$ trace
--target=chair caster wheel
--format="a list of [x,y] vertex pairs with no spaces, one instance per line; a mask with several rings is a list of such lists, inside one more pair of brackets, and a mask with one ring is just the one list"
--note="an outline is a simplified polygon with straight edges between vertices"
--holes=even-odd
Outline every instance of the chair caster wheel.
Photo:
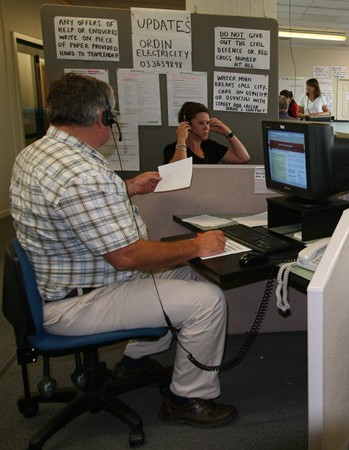
[[21,399],[17,401],[18,408],[20,413],[26,418],[31,418],[36,416],[38,412],[39,408],[38,404],[36,401],[32,401],[23,399]]
[[130,433],[129,438],[129,446],[133,448],[142,446],[144,443],[144,433],[141,429],[141,431],[134,431]]

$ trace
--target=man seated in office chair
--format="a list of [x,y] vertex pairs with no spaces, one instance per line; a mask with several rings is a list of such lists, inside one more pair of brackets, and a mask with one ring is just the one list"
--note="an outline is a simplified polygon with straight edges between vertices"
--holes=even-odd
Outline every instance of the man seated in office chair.
[[298,120],[293,117],[290,116],[287,111],[288,111],[288,101],[286,97],[281,95],[280,94],[278,98],[279,112],[279,119],[284,120]]
[[[187,358],[188,352],[205,365],[219,365],[222,359],[226,329],[226,303],[222,290],[208,282],[195,281],[195,273],[184,263],[189,259],[218,253],[224,250],[225,238],[220,231],[209,231],[192,240],[172,242],[149,241],[144,222],[130,200],[131,196],[152,193],[160,179],[158,172],[148,172],[124,181],[112,171],[98,149],[109,140],[116,118],[113,112],[115,101],[111,86],[95,78],[70,73],[52,80],[48,96],[48,117],[51,124],[45,136],[23,150],[17,158],[13,170],[10,190],[11,210],[18,240],[26,251],[33,265],[40,292],[44,300],[44,327],[49,332],[65,335],[83,335],[128,328],[155,327],[170,325],[165,319],[165,312],[179,335],[170,393],[164,399],[159,416],[164,421],[206,427],[221,426],[233,420],[237,413],[233,405],[218,404],[213,400],[221,394],[218,372],[201,370]],[[173,336],[171,331],[157,341],[138,341],[127,344],[122,360],[114,367],[113,376],[121,380],[165,368],[147,356],[169,348]]]

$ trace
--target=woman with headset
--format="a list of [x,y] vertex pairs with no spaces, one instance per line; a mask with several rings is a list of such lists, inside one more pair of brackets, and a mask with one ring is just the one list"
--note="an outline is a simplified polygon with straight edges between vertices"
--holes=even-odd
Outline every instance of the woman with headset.
[[[230,128],[217,118],[211,117],[208,108],[202,104],[194,102],[185,102],[182,106],[178,116],[179,125],[176,130],[177,136],[177,141],[167,145],[164,149],[164,164],[175,162],[189,157],[193,157],[193,164],[241,164],[246,162],[251,158],[245,147]],[[209,132],[212,131],[225,136],[229,143],[229,147],[209,139]]]
[[303,119],[308,116],[320,115],[324,115],[329,116],[330,114],[325,96],[321,93],[320,86],[318,80],[314,78],[306,80],[306,93],[300,97],[298,104],[298,108],[297,112],[298,118]]

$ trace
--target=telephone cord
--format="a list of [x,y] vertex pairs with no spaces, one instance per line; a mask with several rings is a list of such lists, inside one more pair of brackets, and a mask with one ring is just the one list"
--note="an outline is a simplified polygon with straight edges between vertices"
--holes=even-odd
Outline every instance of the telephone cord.
[[[256,338],[266,313],[270,300],[274,282],[276,268],[278,267],[277,263],[272,265],[261,302],[254,321],[241,346],[236,355],[231,358],[227,361],[219,365],[212,366],[204,364],[199,361],[183,346],[178,337],[178,330],[173,325],[164,308],[162,301],[154,275],[152,271],[148,271],[152,278],[161,309],[163,313],[165,321],[172,334],[173,338],[183,350],[187,353],[187,357],[189,361],[201,370],[210,371],[224,371],[234,367],[240,363],[246,357]],[[119,159],[120,169],[124,178],[124,173],[114,133],[112,131],[112,134],[117,153]],[[131,200],[129,199],[133,216],[138,234],[140,236],[138,225],[135,216]]]
[[283,312],[290,310],[290,305],[288,301],[288,280],[290,271],[292,267],[296,265],[296,261],[283,262],[285,263],[280,264],[277,276],[277,284],[276,293],[277,303],[277,307]]

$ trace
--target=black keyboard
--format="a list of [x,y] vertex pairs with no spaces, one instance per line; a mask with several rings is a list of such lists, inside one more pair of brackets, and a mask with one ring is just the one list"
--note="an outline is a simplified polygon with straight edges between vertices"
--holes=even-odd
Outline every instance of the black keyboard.
[[233,224],[235,225],[230,225],[220,228],[227,237],[248,247],[256,251],[267,254],[274,253],[292,248],[293,244],[291,240],[284,237],[273,234],[265,227],[251,227],[241,224]]

